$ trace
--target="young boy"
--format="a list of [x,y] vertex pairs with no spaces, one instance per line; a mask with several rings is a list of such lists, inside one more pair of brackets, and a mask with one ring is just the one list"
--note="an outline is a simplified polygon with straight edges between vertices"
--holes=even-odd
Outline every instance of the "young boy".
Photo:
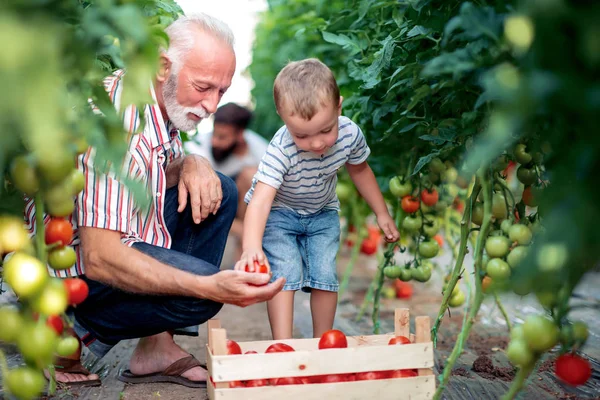
[[337,172],[344,164],[361,194],[374,212],[388,242],[399,240],[399,233],[389,213],[373,173],[366,160],[370,152],[360,128],[348,118],[341,116],[342,99],[332,71],[316,58],[290,63],[279,72],[274,84],[274,98],[277,111],[285,124],[273,137],[254,177],[252,186],[244,199],[249,205],[244,219],[243,254],[234,269],[242,270],[257,261],[271,267],[272,280],[282,276],[286,278],[285,289],[267,303],[268,315],[274,340],[292,338],[294,293],[299,289],[311,292],[311,308],[314,337],[319,337],[333,326],[337,303],[338,283],[336,269],[336,256],[339,246],[340,231],[338,211],[339,203],[336,194]]

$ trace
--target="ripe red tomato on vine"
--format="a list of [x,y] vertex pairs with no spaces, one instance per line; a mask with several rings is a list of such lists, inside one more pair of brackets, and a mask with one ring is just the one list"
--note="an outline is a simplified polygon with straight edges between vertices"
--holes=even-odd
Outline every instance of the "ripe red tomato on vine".
[[48,245],[57,243],[61,246],[67,246],[71,242],[73,233],[73,228],[70,222],[63,218],[52,218],[45,228],[45,243]]
[[431,188],[433,189],[423,189],[421,193],[421,199],[424,204],[428,206],[433,206],[438,202],[439,198],[439,194],[435,188]]
[[420,200],[416,197],[408,195],[404,197],[403,197],[401,202],[401,206],[403,210],[407,213],[411,214],[416,212],[419,208],[420,204]]

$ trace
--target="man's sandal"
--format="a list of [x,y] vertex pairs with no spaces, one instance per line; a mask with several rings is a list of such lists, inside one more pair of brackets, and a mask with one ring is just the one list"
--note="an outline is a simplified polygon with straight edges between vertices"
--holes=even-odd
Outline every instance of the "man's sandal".
[[123,382],[135,384],[140,383],[153,383],[162,382],[179,384],[191,388],[206,388],[207,384],[206,381],[194,381],[186,378],[180,375],[193,368],[198,367],[206,369],[205,365],[201,364],[194,356],[191,355],[178,360],[173,363],[163,371],[149,374],[139,375],[134,374],[129,370],[123,371],[118,379]]
[[[54,364],[56,372],[63,373],[77,374],[87,376],[91,374],[89,370],[88,370],[82,365],[80,360],[72,359],[61,357],[56,357]],[[57,381],[57,386],[64,386],[72,388],[81,387],[93,387],[101,385],[101,379],[95,379],[93,380],[88,380],[68,382],[61,382]]]

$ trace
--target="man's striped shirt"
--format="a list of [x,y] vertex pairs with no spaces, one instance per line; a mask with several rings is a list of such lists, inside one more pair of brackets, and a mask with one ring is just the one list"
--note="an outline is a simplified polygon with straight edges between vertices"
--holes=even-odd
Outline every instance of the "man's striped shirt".
[[360,164],[368,158],[370,151],[361,129],[351,119],[341,116],[338,120],[338,137],[334,145],[321,156],[308,151],[300,150],[295,144],[291,135],[285,126],[279,129],[272,139],[266,152],[253,179],[252,186],[245,197],[245,202],[250,203],[257,181],[262,182],[276,189],[277,193],[272,208],[288,208],[304,215],[313,214],[324,208],[335,209],[339,210],[339,202],[336,195],[337,171],[347,163],[352,164]]
[[[155,90],[151,86],[150,90],[154,103],[144,107],[142,116],[136,107],[132,106],[127,107],[124,112],[124,127],[129,134],[129,146],[122,166],[130,178],[142,183],[151,197],[151,205],[147,208],[141,209],[135,201],[132,194],[122,182],[112,173],[107,174],[94,170],[94,160],[95,152],[92,147],[78,158],[77,166],[85,175],[85,188],[75,199],[75,211],[69,218],[74,227],[75,232],[72,243],[77,255],[77,263],[68,270],[58,271],[48,268],[52,276],[63,277],[80,275],[84,273],[82,255],[77,227],[81,226],[108,229],[121,232],[121,242],[129,246],[136,242],[143,242],[167,248],[171,247],[171,238],[166,226],[163,213],[166,188],[166,168],[174,160],[183,156],[183,147],[178,131],[165,123],[156,100]],[[119,110],[124,72],[118,71],[104,81],[105,87],[114,105]],[[25,223],[31,234],[35,234],[35,207],[32,199],[27,199],[25,210]],[[145,118],[145,128],[138,134],[134,134],[141,122],[141,118]],[[49,217],[45,214],[45,222],[49,222]]]

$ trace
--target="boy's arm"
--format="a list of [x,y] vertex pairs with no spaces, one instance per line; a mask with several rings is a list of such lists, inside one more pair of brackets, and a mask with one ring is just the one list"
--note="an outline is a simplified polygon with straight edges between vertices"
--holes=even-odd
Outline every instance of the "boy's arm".
[[266,224],[271,208],[272,204],[277,192],[275,188],[259,181],[256,184],[252,198],[245,213],[242,241],[243,250],[244,254],[242,259],[246,256],[248,262],[255,259],[260,263],[268,263],[262,251],[262,241]]
[[380,227],[384,232],[387,242],[396,242],[399,238],[399,232],[391,216],[390,216],[383,197],[372,170],[366,161],[359,164],[353,164],[347,163],[346,166],[348,172],[359,192],[364,198],[377,217],[377,221]]

